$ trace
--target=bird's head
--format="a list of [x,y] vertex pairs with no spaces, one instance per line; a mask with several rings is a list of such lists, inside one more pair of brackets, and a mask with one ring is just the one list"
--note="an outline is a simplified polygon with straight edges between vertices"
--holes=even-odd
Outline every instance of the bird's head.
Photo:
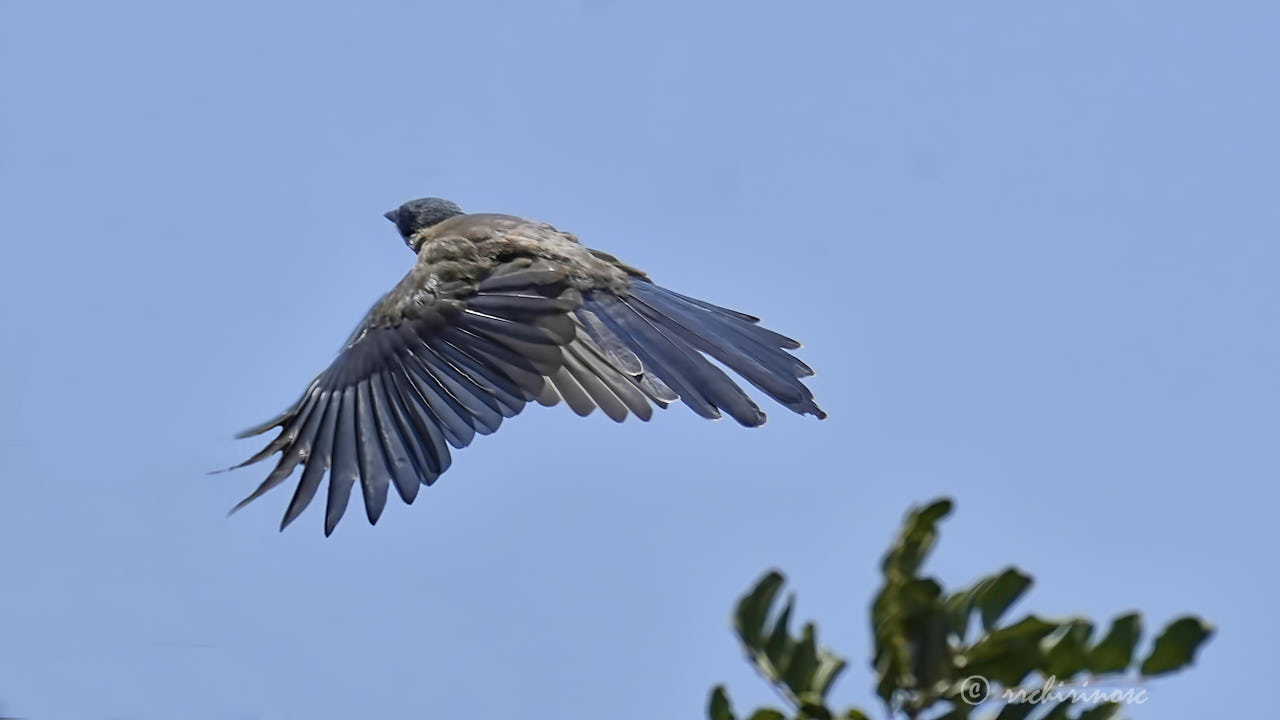
[[411,249],[417,250],[412,241],[413,235],[419,231],[433,226],[444,220],[464,213],[456,203],[432,197],[416,199],[405,203],[393,210],[384,213],[384,217],[395,224],[402,238]]

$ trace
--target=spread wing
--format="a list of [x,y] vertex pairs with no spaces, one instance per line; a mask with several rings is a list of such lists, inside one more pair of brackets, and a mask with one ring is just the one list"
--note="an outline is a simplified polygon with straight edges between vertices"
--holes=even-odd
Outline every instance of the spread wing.
[[[581,416],[598,408],[619,423],[630,413],[648,421],[654,404],[662,408],[680,399],[702,417],[719,418],[722,410],[746,427],[764,424],[766,415],[724,371],[707,359],[713,358],[795,413],[826,417],[801,379],[814,372],[787,351],[800,347],[798,342],[760,326],[757,318],[677,293],[654,284],[643,273],[550,228],[511,217],[474,215],[442,223],[438,229],[463,236],[473,245],[441,243],[440,252],[454,270],[419,266],[370,311],[334,362],[314,379],[300,399],[281,415],[240,435],[247,438],[280,427],[280,434],[239,468],[281,453],[275,469],[233,512],[286,481],[300,464],[304,468],[280,526],[287,527],[311,503],[328,473],[325,534],[330,535],[347,509],[353,487],[359,482],[370,524],[378,521],[392,485],[405,503],[413,503],[420,485],[431,485],[451,464],[450,448],[465,448],[477,434],[490,434],[532,400],[551,406],[562,400]],[[477,278],[456,262],[460,252],[494,241],[506,244],[488,256],[506,258]],[[447,281],[461,267],[465,277]]]
[[766,416],[729,375],[708,360],[710,356],[795,413],[826,417],[801,379],[813,375],[812,369],[787,351],[800,348],[799,342],[759,325],[756,317],[722,307],[663,288],[640,275],[632,277],[623,291],[587,290],[582,304],[573,315],[598,348],[603,349],[612,366],[625,371],[654,399],[669,402],[679,399],[702,417],[717,419],[722,410],[746,427],[763,425]]
[[621,422],[629,411],[646,422],[653,413],[647,401],[663,407],[680,399],[700,416],[717,420],[723,411],[748,428],[763,425],[767,416],[728,374],[707,359],[713,358],[795,413],[826,417],[801,379],[815,374],[810,367],[786,351],[800,348],[799,342],[758,325],[758,318],[676,293],[641,277],[633,277],[623,291],[596,289],[584,291],[582,305],[572,313],[578,330],[575,340],[565,347],[562,366],[547,377],[550,381],[538,400],[551,406],[562,397],[578,415],[589,415],[598,405],[611,419]]
[[545,378],[563,367],[563,346],[572,345],[578,330],[570,312],[581,304],[581,294],[569,284],[566,270],[548,263],[519,259],[498,266],[482,280],[460,292],[421,293],[411,296],[394,291],[373,308],[336,360],[313,380],[301,398],[280,416],[240,434],[242,438],[280,428],[279,436],[238,468],[280,453],[278,464],[255,491],[234,508],[239,509],[285,481],[300,464],[305,467],[280,526],[290,525],[315,497],[326,470],[330,476],[325,519],[325,535],[330,534],[346,510],[353,486],[359,480],[369,521],[375,524],[385,506],[390,484],[407,504],[413,502],[420,484],[431,485],[451,464],[449,447],[463,448],[478,434],[494,433],[504,419],[520,412],[527,402],[544,394]]

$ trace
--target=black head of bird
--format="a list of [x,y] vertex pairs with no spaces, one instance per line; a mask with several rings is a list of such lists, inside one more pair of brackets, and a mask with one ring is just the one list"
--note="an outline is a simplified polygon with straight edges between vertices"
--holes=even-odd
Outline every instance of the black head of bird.
[[429,228],[451,217],[463,214],[461,208],[453,202],[439,198],[430,197],[412,200],[403,204],[395,209],[384,213],[384,217],[395,224],[400,235],[411,248],[410,238],[416,233],[423,229]]

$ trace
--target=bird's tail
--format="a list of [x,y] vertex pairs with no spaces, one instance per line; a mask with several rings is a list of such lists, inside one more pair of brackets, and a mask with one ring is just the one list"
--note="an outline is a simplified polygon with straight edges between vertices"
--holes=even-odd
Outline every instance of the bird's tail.
[[650,396],[669,400],[678,397],[703,417],[718,418],[722,409],[745,427],[763,424],[766,416],[726,373],[706,359],[707,355],[723,364],[781,404],[799,414],[827,417],[800,379],[813,375],[812,369],[786,351],[800,348],[799,342],[757,325],[758,318],[676,293],[645,280],[634,279],[626,295],[598,291],[586,293],[577,317],[597,344],[615,365],[639,376]]

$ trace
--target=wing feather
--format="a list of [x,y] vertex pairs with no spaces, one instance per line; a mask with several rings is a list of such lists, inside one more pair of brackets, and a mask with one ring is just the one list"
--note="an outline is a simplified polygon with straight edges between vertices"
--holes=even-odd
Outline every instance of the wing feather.
[[495,269],[494,275],[471,288],[450,286],[456,295],[442,296],[439,285],[429,285],[425,294],[406,283],[417,282],[415,274],[373,308],[331,366],[315,378],[301,398],[282,414],[243,433],[246,437],[280,427],[280,433],[240,467],[280,453],[280,460],[260,486],[234,508],[239,509],[285,481],[301,463],[304,469],[282,520],[281,529],[293,522],[311,502],[327,475],[329,481],[324,522],[325,535],[332,533],[345,512],[355,483],[360,483],[367,516],[372,524],[381,516],[391,484],[406,503],[414,501],[419,485],[431,485],[451,464],[450,448],[466,448],[477,434],[493,434],[504,419],[518,414],[529,401],[542,395],[548,373],[559,372],[563,365],[562,346],[574,340],[576,325],[570,314],[582,302],[581,294],[567,283],[568,273],[543,262],[518,259]]

